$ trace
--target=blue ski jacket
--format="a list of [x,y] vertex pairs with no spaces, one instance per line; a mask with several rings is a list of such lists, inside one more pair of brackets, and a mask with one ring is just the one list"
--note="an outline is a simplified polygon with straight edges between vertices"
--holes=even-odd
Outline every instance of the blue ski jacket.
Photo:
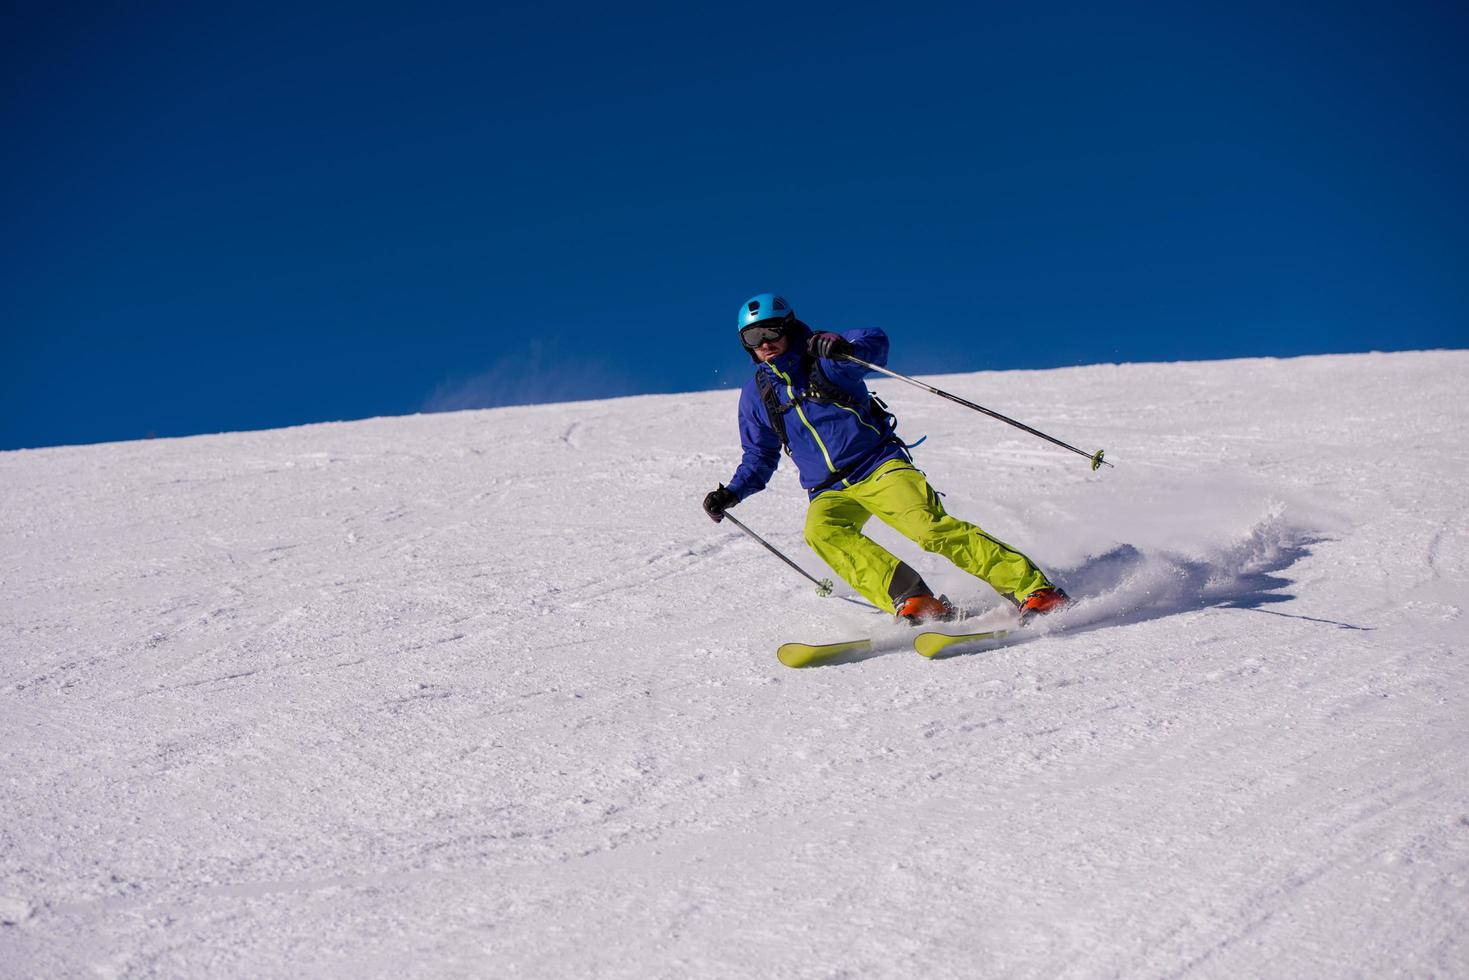
[[[757,364],[756,373],[742,388],[738,412],[743,458],[727,488],[741,500],[765,488],[780,462],[782,446],[761,394],[757,373],[768,372],[780,404],[794,406],[782,413],[790,454],[798,469],[800,482],[812,499],[829,489],[839,489],[857,483],[889,460],[910,458],[890,427],[867,410],[871,397],[862,379],[869,370],[851,362],[814,358],[805,353],[810,331],[802,329],[792,334],[788,351],[771,362]],[[889,348],[888,336],[880,329],[858,329],[841,334],[852,344],[855,357],[885,367]],[[849,396],[851,404],[840,404],[811,390],[809,364],[815,360],[826,382]]]

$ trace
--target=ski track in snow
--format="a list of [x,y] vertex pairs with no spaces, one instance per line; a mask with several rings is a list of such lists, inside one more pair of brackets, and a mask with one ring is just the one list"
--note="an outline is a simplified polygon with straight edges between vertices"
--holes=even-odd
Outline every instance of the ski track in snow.
[[[958,375],[933,381],[1084,447],[1105,446],[1117,469],[1094,474],[1074,456],[896,383],[872,382],[894,409],[945,505],[1032,555],[1083,601],[1003,648],[928,662],[895,642],[859,662],[790,672],[773,659],[779,642],[907,634],[857,603],[824,598],[731,526],[709,524],[698,501],[738,460],[733,391],[514,408],[194,438],[0,454],[0,977],[1155,976],[1469,976],[1469,691],[1463,610],[1469,597],[1467,352],[1423,352]],[[769,491],[739,505],[740,518],[819,576],[828,575],[800,540],[805,498],[784,466]],[[988,589],[879,527],[869,528],[946,593],[997,621],[1005,614]]]

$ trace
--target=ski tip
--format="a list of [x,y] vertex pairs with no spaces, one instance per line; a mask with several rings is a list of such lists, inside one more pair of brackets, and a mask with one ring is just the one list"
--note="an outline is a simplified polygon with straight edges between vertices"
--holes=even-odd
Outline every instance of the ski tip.
[[927,658],[932,659],[948,645],[947,638],[943,634],[923,633],[915,637],[914,644],[916,652]]
[[797,668],[804,666],[809,662],[811,655],[811,649],[809,645],[797,643],[787,643],[780,646],[777,651],[777,660],[786,667]]
[[777,658],[783,665],[793,668],[802,668],[836,661],[848,655],[860,654],[871,649],[871,639],[864,638],[856,640],[822,644],[788,643],[781,645],[777,651]]

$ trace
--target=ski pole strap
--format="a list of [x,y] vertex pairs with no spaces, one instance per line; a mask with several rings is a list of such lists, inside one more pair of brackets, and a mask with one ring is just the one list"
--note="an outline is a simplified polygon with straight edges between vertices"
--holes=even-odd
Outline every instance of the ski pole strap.
[[1089,459],[1093,472],[1103,465],[1114,466],[1103,458],[1103,450],[1090,453],[1068,444],[1047,434],[997,412],[968,401],[956,395],[926,384],[918,380],[865,361],[850,354],[843,356],[846,360],[904,382],[1001,421]]

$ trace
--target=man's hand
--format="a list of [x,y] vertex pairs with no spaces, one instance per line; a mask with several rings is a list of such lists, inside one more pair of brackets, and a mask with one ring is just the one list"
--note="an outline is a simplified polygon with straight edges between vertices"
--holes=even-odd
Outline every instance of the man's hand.
[[739,498],[721,483],[717,488],[706,495],[703,502],[703,509],[715,523],[722,521],[726,509],[738,503]]
[[844,338],[838,334],[831,332],[820,332],[812,335],[808,343],[808,352],[820,358],[827,359],[838,358],[852,353],[852,345]]

